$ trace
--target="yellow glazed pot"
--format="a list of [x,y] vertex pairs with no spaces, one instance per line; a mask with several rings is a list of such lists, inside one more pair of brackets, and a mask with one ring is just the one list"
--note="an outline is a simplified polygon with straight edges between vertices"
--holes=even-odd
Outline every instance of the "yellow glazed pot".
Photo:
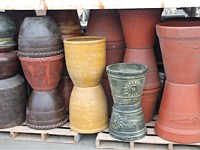
[[71,129],[77,132],[87,134],[96,133],[105,130],[108,126],[108,118],[107,103],[105,94],[103,89],[101,85],[86,88],[82,88],[74,86],[74,87],[71,94],[70,103],[70,125]]
[[78,37],[68,38],[64,40],[64,47],[65,51],[66,65],[70,76],[75,86],[82,87],[89,87],[96,86],[101,83],[100,82],[103,73],[105,68],[106,60],[106,39],[102,37],[92,36],[86,36],[82,37]]

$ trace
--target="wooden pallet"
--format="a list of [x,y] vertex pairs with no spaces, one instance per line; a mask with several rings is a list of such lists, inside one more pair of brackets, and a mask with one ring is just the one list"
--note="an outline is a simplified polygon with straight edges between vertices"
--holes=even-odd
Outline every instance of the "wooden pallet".
[[98,133],[98,134],[96,138],[96,148],[101,148],[118,149],[135,149],[136,144],[141,146],[142,144],[145,145],[166,145],[168,150],[172,150],[175,148],[172,146],[176,145],[183,146],[195,146],[200,148],[200,143],[186,144],[188,145],[182,145],[178,143],[171,142],[163,139],[157,136],[157,135],[154,130],[155,126],[155,124],[157,116],[154,116],[153,120],[149,123],[146,124],[147,130],[147,135],[143,138],[139,140],[133,142],[133,141],[130,142],[118,140],[113,138],[109,135],[109,133],[108,129],[103,132]]
[[71,131],[69,122],[66,123],[66,124],[60,127],[54,129],[48,130],[37,130],[27,127],[25,123],[19,126],[14,127],[5,129],[0,129],[0,139],[10,139],[21,140],[36,141],[49,142],[62,143],[66,143],[77,144],[79,141],[81,137],[81,134],[77,133],[78,132]]

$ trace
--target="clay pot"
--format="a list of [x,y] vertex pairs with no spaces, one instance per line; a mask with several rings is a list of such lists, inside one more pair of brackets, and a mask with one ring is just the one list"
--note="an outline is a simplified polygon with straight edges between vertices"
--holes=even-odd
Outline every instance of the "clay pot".
[[66,60],[66,64],[70,77],[72,80],[74,85],[80,87],[90,87],[98,85],[100,83],[102,75],[103,74],[106,62],[106,49],[105,38],[101,37],[89,36],[85,36],[83,37],[79,37],[69,38],[64,40],[65,56]]
[[92,87],[82,88],[74,86],[74,87],[71,94],[70,103],[70,128],[75,131],[81,133],[87,134],[101,132],[99,131],[104,131],[108,126],[108,118],[107,105],[106,98],[105,94],[101,85],[99,85]]
[[200,21],[181,21],[177,20],[177,21],[173,20],[175,21],[169,21],[161,23],[156,26],[157,32],[160,42],[163,59],[166,75],[166,79],[171,82],[181,84],[189,84],[200,83],[200,60],[198,56],[200,55]]
[[166,81],[165,84],[164,91],[162,99],[158,117],[156,123],[155,130],[158,135],[159,136],[164,139],[175,142],[180,143],[191,143],[200,142],[200,106],[200,84],[176,84]]
[[26,123],[30,128],[43,130],[46,129],[50,129],[55,128],[61,126],[65,123],[66,123],[67,119],[66,111],[64,107],[63,103],[61,99],[58,95],[56,91],[54,90],[47,92],[38,92],[33,90],[29,98],[27,107],[26,118]]
[[19,58],[21,61],[22,67],[26,78],[33,89],[37,91],[49,91],[55,89],[57,86],[61,77],[62,70],[63,66],[63,61],[64,55],[62,54],[56,56],[37,58],[19,57]]
[[155,25],[160,22],[161,14],[163,9],[132,9],[130,10],[119,10],[120,17],[123,30],[126,43],[126,46],[129,48],[143,48],[141,49],[148,48],[152,48],[154,43],[155,35]]
[[148,69],[146,78],[145,83],[144,90],[149,90],[157,88],[161,87],[160,86],[160,82],[158,72],[156,60],[153,49],[132,49],[126,48],[124,59],[124,62],[127,63],[134,63],[143,64],[148,66]]
[[69,112],[69,103],[71,92],[73,88],[73,84],[69,76],[62,76],[59,83],[57,88],[58,90],[58,94],[61,98],[62,99],[65,106],[66,111],[67,111],[68,114]]
[[87,28],[85,34],[85,35],[96,36],[100,36],[105,37],[107,42],[119,41],[123,41],[124,39],[124,37],[120,21],[119,15],[117,11],[118,10],[105,9],[103,10],[90,10],[89,18]]
[[111,89],[114,102],[109,126],[109,134],[113,137],[117,139],[122,140],[131,141],[140,139],[144,137],[146,133],[146,129],[143,115],[141,105],[141,98],[144,85],[145,81],[145,75],[147,71],[147,67],[145,65],[135,64],[117,63],[119,64],[113,64],[106,67],[106,68]]
[[48,16],[42,16],[38,17],[26,17],[23,22],[21,26],[18,39],[19,51],[19,55],[25,57],[45,57],[57,55],[61,53],[63,53],[62,45],[62,40],[60,32],[56,24],[52,18]]
[[145,90],[143,91],[141,103],[142,103],[142,109],[144,116],[145,123],[147,123],[151,121],[153,116],[157,100],[158,100],[158,96],[160,89],[161,88],[156,88],[158,89],[149,90]]
[[12,77],[7,79],[0,80],[0,128],[8,128],[16,126],[21,124],[25,121],[26,107],[26,101],[25,84],[24,80],[20,75],[16,75]]
[[0,79],[3,79],[11,77],[17,73],[19,65],[19,61],[16,53],[14,52],[9,52],[5,53],[0,53]]

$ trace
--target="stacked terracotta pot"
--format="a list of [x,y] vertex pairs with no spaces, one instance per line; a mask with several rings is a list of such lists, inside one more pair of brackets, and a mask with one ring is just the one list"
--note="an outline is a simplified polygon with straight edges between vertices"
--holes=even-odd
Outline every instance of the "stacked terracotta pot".
[[[102,36],[106,38],[106,66],[111,65],[109,64],[119,63],[123,62],[123,60],[125,49],[125,44],[124,37],[120,21],[119,15],[117,11],[118,10],[108,10],[104,9],[106,10],[90,10],[89,20],[88,23],[85,35],[96,36]],[[102,80],[102,84],[106,93],[108,103],[108,107],[109,117],[112,111],[113,99],[111,95],[111,91],[107,75],[105,70],[103,76]]]
[[62,40],[60,32],[56,24],[52,18],[47,16],[41,16],[39,17],[26,17],[23,22],[20,29],[18,41],[19,49],[19,58],[21,61],[22,67],[26,78],[33,89],[28,101],[26,116],[26,122],[29,127],[36,129],[48,129],[55,128],[62,125],[67,121],[66,112],[62,101],[55,90],[61,77],[63,67],[63,63],[64,57],[62,45]]
[[19,75],[17,73],[19,65],[19,61],[16,52],[14,52],[15,48],[17,44],[15,40],[16,31],[16,27],[14,22],[11,19],[11,18],[4,13],[0,13],[0,21],[1,19],[0,28],[0,128],[7,128],[15,126],[22,124],[25,120],[26,97],[25,90],[25,82],[23,78]]
[[156,61],[153,48],[155,36],[155,26],[160,20],[162,9],[135,9],[133,10],[119,10],[120,17],[123,30],[126,43],[126,50],[124,58],[124,62],[127,63],[134,63],[143,64],[148,66],[148,69],[145,84],[143,93],[142,98],[142,107],[144,115],[145,121],[146,122],[147,122],[151,121],[159,91],[160,87],[160,83]]
[[165,86],[158,117],[156,124],[155,130],[158,135],[163,138],[172,141],[180,143],[189,143],[200,142],[200,19],[186,19],[181,18],[179,19],[171,19],[159,24],[156,26],[157,32],[160,42],[166,76],[166,81]]

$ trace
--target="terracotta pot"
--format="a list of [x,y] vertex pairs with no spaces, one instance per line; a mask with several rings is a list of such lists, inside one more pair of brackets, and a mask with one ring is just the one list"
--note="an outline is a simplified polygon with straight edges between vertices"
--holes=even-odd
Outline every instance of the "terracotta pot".
[[11,77],[17,73],[19,65],[19,61],[16,53],[14,52],[9,52],[5,53],[0,53],[0,79],[3,79]]
[[85,35],[96,36],[100,36],[105,37],[107,42],[119,41],[123,41],[124,39],[124,37],[120,21],[119,15],[117,11],[118,10],[105,9],[103,10],[90,10],[89,18],[87,28],[85,34]]
[[64,40],[65,56],[66,60],[66,64],[70,77],[72,80],[74,85],[80,87],[90,87],[98,85],[100,83],[104,70],[106,62],[106,47],[105,38],[101,37],[89,36],[85,36],[83,37],[79,37],[69,38]]
[[152,119],[154,112],[157,100],[158,100],[158,96],[160,89],[161,88],[156,88],[158,89],[149,90],[145,90],[143,91],[141,103],[142,103],[142,110],[144,115],[144,119],[146,123],[150,122]]
[[144,64],[148,66],[148,69],[146,78],[145,83],[144,90],[149,90],[157,88],[161,87],[160,86],[160,82],[158,72],[156,60],[153,49],[132,49],[126,48],[124,59],[124,62],[127,63],[133,63]]
[[191,143],[200,142],[200,106],[200,84],[176,84],[166,81],[165,84],[164,91],[162,99],[158,117],[156,123],[155,130],[158,135],[159,136],[164,139],[175,142],[180,143]]
[[154,43],[155,35],[155,25],[160,22],[161,14],[163,9],[132,9],[130,10],[119,10],[120,17],[123,30],[126,43],[126,46],[129,48],[143,48],[141,49],[148,48],[152,48]]
[[181,84],[189,84],[200,83],[200,77],[199,79],[200,73],[200,60],[198,56],[200,55],[200,21],[192,21],[188,20],[190,21],[169,21],[161,23],[156,26],[157,32],[160,42],[163,59],[166,75],[166,79],[171,82]]
[[69,112],[69,103],[71,92],[73,88],[73,84],[69,76],[62,76],[58,85],[57,90],[58,88],[58,93],[61,98],[62,99],[65,106],[65,108],[68,114]]
[[7,79],[0,80],[0,128],[8,128],[16,126],[21,124],[25,121],[26,107],[26,101],[25,84],[24,80],[20,75],[16,75],[12,77]]
[[33,90],[29,98],[27,107],[26,118],[26,124],[31,128],[43,130],[46,129],[50,129],[58,127],[63,125],[67,120],[66,110],[65,109],[62,101],[55,90],[50,91],[46,92],[38,92]]
[[99,131],[104,131],[108,126],[108,118],[107,105],[106,98],[105,94],[101,85],[99,85],[92,87],[82,88],[74,86],[74,87],[71,94],[70,103],[70,128],[75,131],[81,133],[87,134],[101,132]]
[[61,54],[60,55],[48,57],[37,58],[19,57],[19,58],[21,61],[22,67],[26,78],[33,89],[37,91],[49,91],[55,89],[57,86],[61,77],[62,70],[63,64],[63,59],[64,55],[62,54]]

